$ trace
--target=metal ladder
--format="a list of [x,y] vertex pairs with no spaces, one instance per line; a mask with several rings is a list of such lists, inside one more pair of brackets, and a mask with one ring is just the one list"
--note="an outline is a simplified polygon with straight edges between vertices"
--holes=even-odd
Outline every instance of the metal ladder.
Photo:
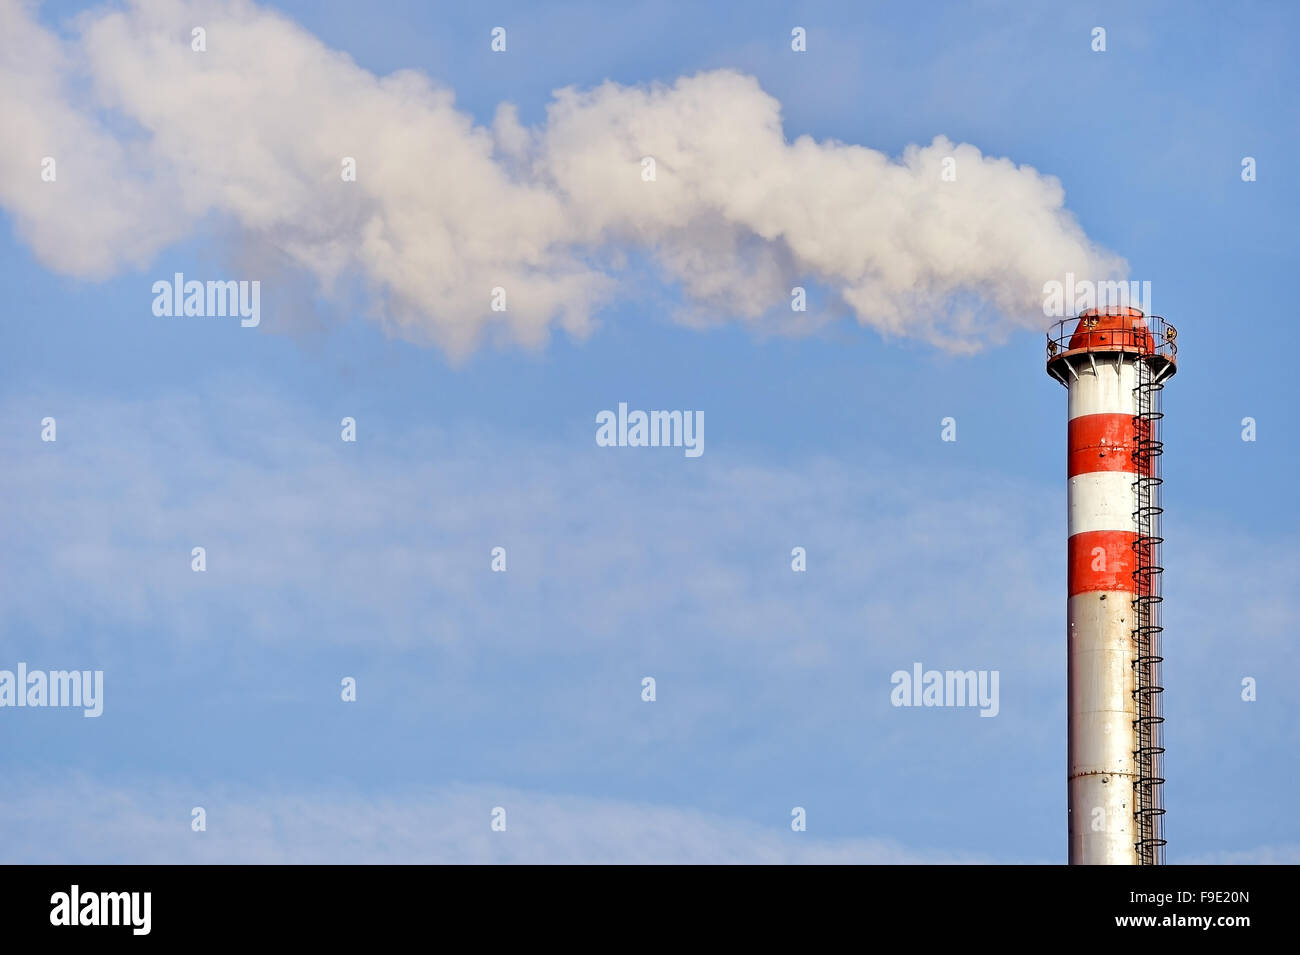
[[1132,455],[1136,468],[1134,487],[1135,496],[1134,589],[1133,661],[1136,713],[1134,722],[1136,779],[1134,785],[1135,847],[1140,865],[1164,864],[1163,805],[1162,687],[1160,646],[1162,629],[1160,617],[1162,568],[1159,564],[1161,536],[1160,458],[1163,448],[1160,438],[1162,375],[1154,372],[1150,363],[1140,357],[1136,361],[1137,384],[1134,389],[1136,441]]

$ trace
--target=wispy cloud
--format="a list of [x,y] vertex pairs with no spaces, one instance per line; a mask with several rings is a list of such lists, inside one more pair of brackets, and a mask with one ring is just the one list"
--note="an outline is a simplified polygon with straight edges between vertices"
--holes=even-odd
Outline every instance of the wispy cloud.
[[[238,395],[173,395],[153,402],[62,400],[56,444],[12,431],[5,441],[0,490],[29,506],[5,513],[5,571],[20,583],[0,597],[6,615],[62,632],[77,604],[47,599],[51,586],[79,595],[105,623],[163,628],[181,640],[204,637],[196,606],[241,615],[241,631],[251,640],[276,644],[310,631],[318,641],[401,647],[433,638],[454,647],[466,633],[518,647],[529,644],[530,618],[567,630],[566,646],[597,649],[632,632],[649,651],[680,639],[654,621],[664,613],[729,653],[816,661],[832,646],[855,653],[892,649],[901,633],[923,650],[952,631],[951,608],[933,604],[936,585],[967,611],[1011,615],[1022,625],[1057,609],[1034,549],[1052,549],[1052,493],[1025,485],[1011,495],[1000,476],[928,474],[886,453],[854,468],[825,457],[782,468],[715,451],[695,460],[653,449],[607,449],[594,444],[595,420],[569,422],[562,437],[529,441],[434,427],[381,435],[363,418],[355,445],[340,441],[340,420],[255,390]],[[1040,577],[1042,597],[1007,606],[1008,580]],[[15,400],[5,407],[12,420],[41,420],[41,401]],[[997,653],[990,629],[967,634],[968,652]],[[490,549],[507,548],[509,573],[489,573]],[[791,549],[807,548],[809,572],[792,572]],[[207,572],[191,573],[190,550],[207,549]],[[945,498],[942,487],[960,480],[965,497]],[[338,622],[367,619],[362,630]]]
[[[209,744],[235,747],[251,781],[273,760],[278,775],[318,780],[317,741],[302,720],[337,720],[339,674],[360,674],[366,710],[330,730],[358,744],[375,732],[400,734],[365,765],[374,786],[409,773],[406,734],[440,738],[440,757],[420,778],[500,780],[516,787],[561,786],[576,778],[617,799],[639,791],[751,820],[772,811],[754,794],[788,788],[792,804],[811,790],[842,832],[862,833],[904,793],[963,791],[963,804],[985,821],[1021,813],[979,770],[991,760],[1015,760],[1049,831],[1064,725],[1059,491],[964,469],[929,472],[883,453],[851,465],[831,458],[770,465],[721,449],[689,461],[677,453],[595,447],[594,416],[541,441],[438,428],[377,432],[363,416],[356,445],[340,441],[338,419],[246,386],[138,402],[61,399],[57,443],[37,440],[42,401],[9,401],[3,419],[33,425],[3,438],[0,495],[24,505],[4,511],[0,641],[9,664],[104,667],[107,705],[95,761],[137,760],[126,740],[168,700],[179,753],[194,746],[209,707],[254,718],[212,736]],[[1166,670],[1186,675],[1166,706],[1180,778],[1203,772],[1226,746],[1244,766],[1285,744],[1293,701],[1267,678],[1292,652],[1274,638],[1253,648],[1264,693],[1257,705],[1239,702],[1238,676],[1215,667],[1219,563],[1180,561]],[[1000,669],[1002,708],[995,721],[889,707],[890,674],[917,661],[936,667]],[[1223,802],[1178,786],[1172,811],[1187,824],[1223,815]],[[29,715],[24,726],[62,751],[82,745],[81,729]],[[1243,574],[1273,551],[1208,537],[1206,554],[1233,554]],[[890,832],[923,847],[922,827],[957,824],[927,817],[923,799]],[[1275,589],[1264,622],[1277,637],[1297,610],[1283,587]],[[302,754],[274,759],[255,739],[269,731]],[[638,685],[645,674],[659,678],[660,702],[641,704]],[[508,572],[490,572],[490,548],[507,548]],[[207,547],[207,572],[190,571],[192,546]],[[1248,734],[1230,744],[1203,715]],[[791,570],[791,547],[807,547],[808,572]],[[830,791],[817,774],[840,766]]]
[[1273,846],[1260,846],[1249,849],[1224,851],[1200,854],[1178,861],[1192,865],[1300,865],[1300,844],[1283,844]]
[[[829,864],[978,863],[980,857],[958,852],[915,852],[888,839],[831,839],[707,813],[669,807],[521,791],[503,787],[457,786],[370,799],[343,791],[269,793],[227,788],[206,791],[156,779],[132,787],[106,786],[83,776],[40,782],[11,783],[0,796],[0,863],[13,864],[58,862],[76,864],[580,864]],[[206,832],[191,829],[195,806],[206,810]],[[492,811],[504,808],[505,831],[491,830]]]

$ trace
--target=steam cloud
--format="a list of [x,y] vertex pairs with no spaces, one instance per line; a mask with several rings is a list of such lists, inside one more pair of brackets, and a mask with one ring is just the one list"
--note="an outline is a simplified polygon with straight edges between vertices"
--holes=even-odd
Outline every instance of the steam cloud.
[[[529,345],[544,342],[554,326],[585,336],[598,309],[617,295],[617,276],[628,253],[645,253],[687,297],[686,320],[707,315],[753,321],[784,311],[787,326],[818,321],[788,309],[792,285],[815,283],[832,290],[866,326],[964,351],[1017,327],[1042,326],[1042,283],[1068,272],[1100,279],[1125,276],[1125,262],[1090,242],[1068,210],[1059,180],[944,138],[906,149],[898,161],[867,147],[784,137],[778,104],[752,77],[721,69],[663,85],[558,90],[539,127],[524,127],[508,103],[485,128],[455,108],[453,94],[413,70],[378,78],[281,16],[248,3],[163,0],[81,15],[67,40],[40,25],[29,6],[0,0],[0,202],[44,266],[90,279],[148,265],[160,249],[209,223],[232,229],[249,247],[272,248],[315,277],[327,296],[347,277],[364,278],[375,315],[400,336],[463,355],[489,332]],[[207,52],[191,51],[190,30],[201,25],[207,30]],[[39,180],[44,156],[57,159],[57,184]],[[507,289],[508,311],[490,311],[491,288]],[[357,182],[340,181],[344,156],[356,157]],[[656,181],[643,182],[641,159],[656,160]],[[946,157],[956,159],[956,182],[940,178]]]

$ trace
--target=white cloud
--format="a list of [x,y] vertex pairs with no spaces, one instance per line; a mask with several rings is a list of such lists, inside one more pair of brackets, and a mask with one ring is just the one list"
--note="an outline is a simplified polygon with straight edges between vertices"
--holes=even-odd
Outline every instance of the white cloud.
[[1185,860],[1184,864],[1195,865],[1295,865],[1300,864],[1300,844],[1283,844],[1274,846],[1262,846],[1241,850],[1230,850],[1199,854]]
[[[493,786],[457,786],[377,797],[337,791],[258,792],[228,787],[204,789],[156,779],[127,786],[81,776],[39,781],[11,781],[0,794],[0,857],[3,864],[581,864],[833,864],[968,863],[982,860],[965,853],[915,852],[886,839],[825,839],[812,834],[818,822],[814,809],[809,816],[810,832],[794,833],[784,819],[769,826],[681,808],[529,792]],[[194,833],[190,826],[195,805],[206,810],[207,831]],[[492,809],[505,808],[506,832],[490,830]]]
[[[9,659],[94,660],[113,687],[153,674],[174,683],[177,663],[229,646],[248,665],[311,651],[373,661],[393,706],[410,719],[488,719],[488,701],[550,687],[525,736],[503,741],[484,756],[497,766],[531,770],[584,765],[595,757],[634,776],[646,772],[624,744],[678,746],[691,759],[737,727],[754,734],[752,759],[814,745],[862,758],[862,748],[842,732],[846,711],[883,714],[865,747],[910,761],[921,725],[888,709],[889,674],[912,664],[1004,669],[1002,715],[993,721],[953,714],[953,736],[1047,732],[1037,718],[1065,677],[1055,656],[1005,633],[1051,630],[1060,608],[1050,566],[1036,565],[1028,540],[1050,551],[1050,495],[968,475],[929,475],[886,457],[858,467],[823,459],[776,467],[713,451],[691,461],[675,449],[604,449],[594,446],[594,419],[564,440],[531,443],[492,434],[410,429],[379,439],[362,419],[356,446],[339,441],[336,419],[246,390],[238,399],[207,392],[146,402],[62,401],[57,444],[0,435],[0,495],[27,503],[2,515],[0,631]],[[667,700],[651,720],[628,706],[646,673],[658,676]],[[36,401],[0,405],[7,420],[40,420]],[[809,572],[793,573],[790,552],[795,544],[808,548]],[[507,547],[509,572],[490,572],[489,550]],[[190,571],[190,550],[207,548],[207,573]],[[406,653],[428,663],[417,676],[400,670]],[[283,688],[298,699],[312,694],[300,679]],[[1020,599],[1026,575],[1043,583]],[[543,746],[530,731],[549,727]]]
[[[195,606],[247,616],[240,631],[258,642],[280,643],[308,630],[320,642],[401,647],[436,637],[453,650],[464,633],[515,647],[528,644],[539,614],[575,648],[593,651],[634,635],[649,653],[677,641],[656,622],[669,617],[729,655],[748,658],[758,646],[777,660],[833,645],[849,653],[894,651],[904,636],[910,653],[950,641],[953,606],[1022,626],[1056,612],[1051,571],[1036,565],[1033,547],[1052,548],[1052,493],[1026,486],[1011,492],[1004,478],[929,473],[883,454],[869,467],[821,459],[784,468],[711,451],[694,461],[671,449],[602,450],[594,444],[595,421],[559,441],[534,442],[431,428],[375,438],[363,420],[358,445],[340,442],[337,421],[255,391],[234,398],[207,391],[140,402],[61,400],[59,441],[49,446],[16,433],[4,440],[0,493],[29,504],[6,514],[0,567],[17,585],[0,592],[0,610],[61,633],[78,606],[88,604],[105,625],[162,628],[182,640],[209,638]],[[985,658],[999,654],[1000,626],[963,631],[965,651]],[[1042,595],[1008,606],[1010,581],[1040,578]],[[10,420],[40,420],[39,402],[11,401],[3,407]],[[509,574],[488,573],[490,547],[508,547]],[[192,574],[189,553],[196,544],[207,548],[207,574]],[[790,549],[808,547],[809,573],[792,573]],[[53,586],[77,601],[53,600]]]

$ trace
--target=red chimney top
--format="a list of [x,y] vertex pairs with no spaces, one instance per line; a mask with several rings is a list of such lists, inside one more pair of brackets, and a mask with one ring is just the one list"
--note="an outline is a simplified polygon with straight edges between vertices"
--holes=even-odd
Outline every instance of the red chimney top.
[[1067,351],[1084,350],[1096,352],[1103,351],[1135,351],[1142,355],[1152,354],[1155,350],[1155,343],[1141,310],[1130,307],[1119,306],[1089,309],[1080,314],[1078,324],[1067,346]]

